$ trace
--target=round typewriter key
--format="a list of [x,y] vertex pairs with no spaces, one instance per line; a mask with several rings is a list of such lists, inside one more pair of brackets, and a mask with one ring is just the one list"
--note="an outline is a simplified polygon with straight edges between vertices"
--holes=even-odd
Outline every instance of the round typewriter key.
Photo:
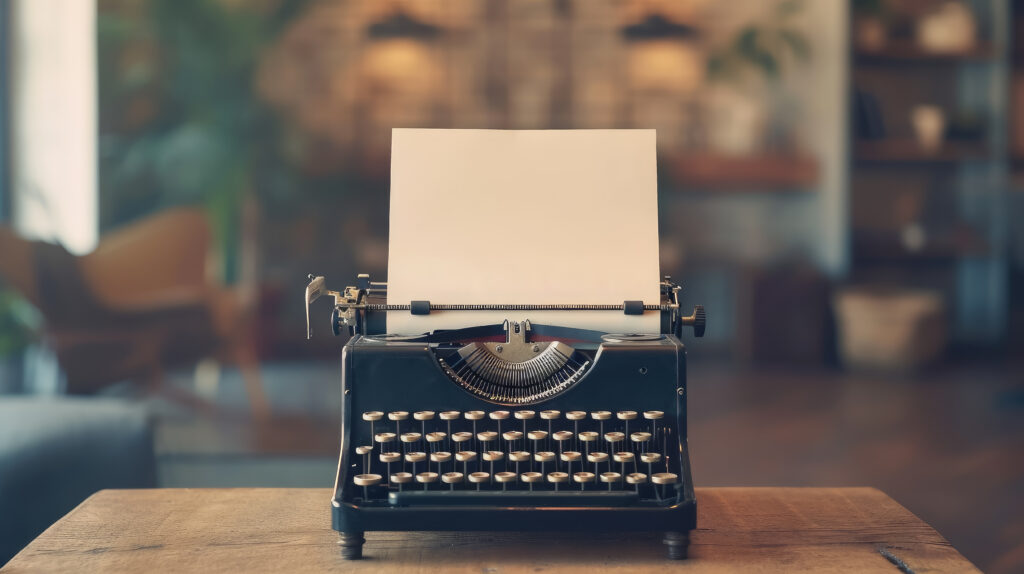
[[454,485],[462,482],[464,477],[464,473],[454,472],[444,473],[441,477],[442,481],[450,486],[450,490],[454,491]]
[[369,456],[373,449],[373,446],[358,446],[355,450],[357,455],[362,455],[364,460],[363,469],[364,474],[368,473],[369,461]]
[[589,482],[593,482],[595,477],[594,473],[586,472],[578,472],[573,474],[573,478],[575,482],[579,483],[581,490],[585,490],[585,484]]
[[463,470],[463,474],[468,474],[468,463],[477,459],[477,453],[472,451],[460,451],[455,454],[456,460],[464,464]]
[[444,411],[440,413],[440,419],[448,421],[459,419],[461,415],[461,411]]
[[634,432],[629,436],[632,442],[641,444],[641,452],[646,451],[647,444],[651,438],[651,434],[647,432]]
[[651,464],[659,462],[661,459],[661,453],[645,453],[641,455],[641,460],[646,463]]
[[613,460],[621,464],[621,473],[624,477],[626,474],[626,465],[629,463],[634,463],[634,466],[636,460],[634,454],[631,452],[617,452],[613,454]]
[[591,443],[597,441],[600,435],[596,432],[592,431],[583,431],[578,434],[579,440],[583,442],[585,447],[585,453],[589,454]]
[[630,436],[630,421],[636,420],[637,415],[637,411],[633,410],[621,410],[615,413],[615,415],[620,421],[626,421],[626,436]]
[[620,482],[622,477],[620,473],[614,472],[605,472],[600,475],[602,482],[608,483],[608,490],[611,491],[613,484]]
[[523,451],[514,451],[509,454],[509,459],[517,464],[515,466],[517,476],[520,472],[520,463],[530,461],[531,455],[529,452]]
[[492,420],[497,421],[497,433],[502,436],[502,421],[508,418],[512,414],[508,411],[500,410],[490,412],[488,416]]
[[401,485],[413,482],[413,477],[412,473],[396,473],[391,476],[391,482],[398,485],[398,492],[401,492]]
[[614,431],[613,432],[609,432],[604,435],[604,439],[608,442],[613,444],[613,445],[623,441],[625,437],[625,433]]
[[379,457],[381,461],[387,463],[396,462],[401,459],[401,454],[396,452],[384,452],[386,453],[381,453]]
[[452,440],[457,443],[467,442],[473,438],[473,434],[469,432],[463,432],[457,432],[452,435]]
[[414,463],[421,462],[427,459],[426,453],[420,452],[410,452],[405,454],[405,461]]
[[382,476],[378,474],[361,474],[356,476],[352,479],[356,485],[363,487],[364,495],[364,500],[369,500],[368,493],[368,487],[376,485],[382,480]]
[[647,483],[647,475],[642,473],[634,472],[626,475],[626,483],[635,485],[636,490],[639,494],[639,485]]
[[546,479],[553,484],[556,492],[559,490],[559,485],[568,481],[569,475],[564,472],[560,472],[556,471],[548,474]]
[[396,411],[394,412],[389,412],[387,417],[391,420],[396,421],[406,420],[410,414],[405,411]]
[[496,440],[498,437],[498,433],[493,431],[483,431],[477,434],[477,439],[482,443],[486,444]]
[[475,410],[473,411],[466,411],[464,415],[467,420],[481,420],[486,416],[484,411]]
[[605,420],[609,420],[611,417],[611,411],[592,411],[591,414],[592,419],[601,421]]
[[503,460],[505,454],[501,451],[487,451],[482,454],[483,460],[490,462],[490,473],[493,477],[494,473],[494,462],[497,461]]
[[565,451],[560,454],[560,459],[567,464],[566,472],[571,475],[573,463],[580,460],[582,456],[580,452],[574,451]]
[[565,441],[569,440],[574,436],[572,431],[557,431],[552,434],[555,441],[561,443]]
[[656,484],[675,484],[678,480],[678,476],[673,473],[664,472],[666,473],[657,473],[652,475],[651,480]]
[[556,457],[555,453],[546,451],[542,451],[540,452],[536,452],[534,456],[535,461],[540,462],[540,472],[543,474],[545,471],[545,464],[548,462],[555,461]]
[[403,443],[411,443],[418,442],[422,437],[421,433],[412,432],[408,433],[403,433],[400,438]]
[[436,413],[433,411],[418,411],[413,414],[414,419],[420,421],[433,420]]
[[429,484],[437,481],[439,477],[438,473],[428,472],[422,472],[415,476],[417,482],[422,483],[424,486],[423,490],[427,490]]
[[599,465],[609,460],[608,454],[603,452],[592,452],[587,455],[588,461],[594,463],[594,473],[595,475],[599,474]]
[[430,461],[438,463],[438,473],[441,473],[442,468],[442,464],[451,460],[452,456],[450,452],[443,451],[439,451],[430,454]]
[[384,417],[384,413],[380,411],[371,411],[362,413],[362,417],[364,421],[374,421],[379,420]]
[[561,412],[557,410],[545,410],[540,412],[540,417],[545,420],[557,420],[561,416]]
[[645,411],[643,414],[644,418],[651,421],[651,427],[650,432],[656,442],[657,440],[657,421],[664,417],[664,411]]
[[[566,414],[566,418],[569,420],[574,421],[574,433],[578,438],[579,432],[579,420],[585,420],[587,413],[584,411],[568,411]],[[579,447],[578,442],[575,448]]]
[[433,444],[441,442],[447,437],[447,433],[438,431],[429,433],[425,436],[427,441],[431,446],[431,451],[434,447]]
[[378,474],[361,474],[355,476],[354,479],[355,484],[361,486],[372,486],[378,484],[382,480],[382,476]]
[[525,436],[527,432],[527,420],[533,419],[535,416],[535,411],[529,410],[519,410],[514,413],[515,418],[523,421],[522,432]]
[[470,474],[469,473],[468,478],[471,483],[475,483],[477,486],[477,491],[479,491],[482,483],[490,481],[491,474],[487,472],[474,472]]
[[530,491],[533,491],[533,487],[534,483],[540,482],[543,478],[542,474],[538,472],[526,472],[521,474],[521,480],[529,484],[530,486]]
[[395,440],[396,437],[395,433],[385,432],[383,433],[379,433],[375,435],[375,441],[379,443],[389,443]]
[[507,484],[515,481],[517,476],[516,473],[510,472],[500,472],[494,475],[496,481],[502,484],[502,491],[507,490]]

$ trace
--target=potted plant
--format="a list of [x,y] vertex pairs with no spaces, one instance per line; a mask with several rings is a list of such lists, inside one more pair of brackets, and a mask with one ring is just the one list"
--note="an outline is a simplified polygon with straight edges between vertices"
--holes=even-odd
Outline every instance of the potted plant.
[[707,76],[710,82],[708,111],[712,127],[708,134],[709,143],[716,151],[732,155],[749,155],[762,146],[768,114],[764,104],[766,92],[772,95],[777,104],[782,77],[792,65],[808,61],[811,53],[809,42],[792,20],[804,9],[801,0],[787,0],[776,5],[767,19],[762,23],[745,25],[735,32],[723,46],[711,52],[707,65]]
[[35,309],[16,292],[0,287],[0,394],[15,392],[23,389],[24,351],[37,340],[40,319]]

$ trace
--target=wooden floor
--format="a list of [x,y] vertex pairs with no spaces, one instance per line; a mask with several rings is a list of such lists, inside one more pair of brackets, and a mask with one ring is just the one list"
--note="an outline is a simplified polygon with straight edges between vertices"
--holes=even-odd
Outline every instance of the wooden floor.
[[[848,374],[828,369],[734,368],[720,364],[692,364],[690,371],[690,445],[695,483],[699,486],[872,486],[883,490],[946,536],[964,555],[987,573],[1024,572],[1024,364],[977,363],[950,366],[913,378],[893,379],[870,375]],[[243,418],[227,420],[222,416],[204,432],[201,420],[178,424],[180,433],[166,433],[163,447],[179,453],[194,448],[207,451],[227,436],[234,452],[335,457],[337,452],[338,373],[334,362],[315,366],[272,366],[267,377],[271,398],[287,412],[265,424],[256,425]],[[239,395],[230,400],[239,406]]]

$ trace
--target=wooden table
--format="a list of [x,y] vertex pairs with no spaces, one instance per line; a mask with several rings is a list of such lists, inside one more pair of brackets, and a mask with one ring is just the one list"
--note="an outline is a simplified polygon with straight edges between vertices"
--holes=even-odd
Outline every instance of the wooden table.
[[477,574],[564,570],[576,572],[762,572],[785,571],[857,572],[969,572],[978,570],[928,525],[880,491],[869,488],[698,488],[699,529],[693,532],[689,561],[667,561],[658,535],[498,533],[368,533],[364,561],[343,561],[329,521],[329,491],[317,489],[174,489],[103,491],[94,495],[47,530],[2,568],[3,573],[78,571],[131,572],[326,572],[419,572],[439,570]]

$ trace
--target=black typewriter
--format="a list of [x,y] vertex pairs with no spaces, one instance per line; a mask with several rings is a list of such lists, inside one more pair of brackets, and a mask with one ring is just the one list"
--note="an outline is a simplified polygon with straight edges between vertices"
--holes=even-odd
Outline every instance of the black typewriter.
[[[699,338],[705,332],[705,313],[698,305],[688,317],[680,314],[679,287],[666,276],[657,305],[634,300],[610,305],[481,305],[387,302],[387,285],[360,274],[356,285],[339,292],[326,290],[323,277],[312,277],[306,291],[307,329],[310,303],[322,295],[333,296],[332,331],[352,334],[342,351],[341,451],[332,505],[332,526],[340,533],[343,558],[361,558],[365,531],[522,531],[526,530],[643,531],[663,533],[670,559],[686,558],[690,530],[696,527],[696,504],[690,470],[686,429],[686,352],[679,336],[688,325]],[[660,311],[660,333],[618,334],[516,321],[409,336],[385,334],[386,312],[430,313],[473,310],[523,312],[557,310],[637,314]]]

